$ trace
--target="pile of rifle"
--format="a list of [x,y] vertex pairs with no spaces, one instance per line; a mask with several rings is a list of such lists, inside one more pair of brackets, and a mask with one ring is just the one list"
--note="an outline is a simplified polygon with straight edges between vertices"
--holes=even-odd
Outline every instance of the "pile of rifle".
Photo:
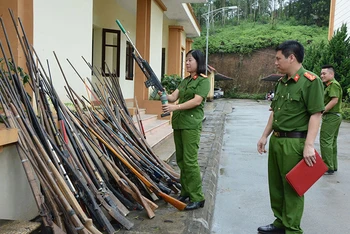
[[53,86],[48,62],[44,67],[34,49],[29,44],[20,19],[16,20],[9,10],[27,63],[27,68],[30,79],[29,84],[33,93],[32,99],[26,92],[14,58],[3,21],[0,19],[9,54],[5,54],[5,49],[0,40],[4,69],[0,74],[0,102],[4,112],[1,118],[6,127],[19,129],[19,140],[16,147],[35,198],[45,228],[52,233],[114,233],[116,229],[123,228],[130,229],[134,225],[126,217],[130,210],[145,210],[150,218],[154,217],[154,210],[158,206],[153,202],[160,197],[180,210],[184,210],[185,204],[168,195],[172,192],[177,193],[180,189],[178,173],[156,156],[139,130],[135,127],[133,119],[129,114],[116,76],[106,77],[85,61],[98,79],[96,84],[90,83],[90,89],[69,61],[69,63],[89,90],[89,94],[95,97],[99,103],[98,107],[84,97],[79,97],[69,85],[56,55],[54,54],[66,84],[67,94],[75,108],[68,108],[62,103]]

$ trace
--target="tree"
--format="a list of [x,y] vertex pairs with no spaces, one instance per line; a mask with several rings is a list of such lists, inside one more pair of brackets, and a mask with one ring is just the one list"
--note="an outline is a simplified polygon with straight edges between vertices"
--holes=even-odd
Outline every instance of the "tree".
[[205,20],[202,16],[205,12],[206,13],[208,8],[207,7],[205,4],[191,4],[192,7],[196,17],[201,27],[205,26],[206,25],[206,21]]
[[329,61],[335,68],[336,74],[335,78],[339,81],[343,89],[343,94],[345,95],[348,88],[350,88],[350,43],[349,38],[347,32],[347,28],[344,23],[341,28],[337,30],[333,37],[329,42]]
[[330,64],[334,66],[335,70],[335,79],[339,82],[343,89],[343,97],[348,96],[347,89],[350,88],[350,40],[348,36],[347,29],[346,25],[344,23],[341,28],[337,30],[331,40],[326,44],[322,43],[318,45],[310,47],[306,49],[306,55],[304,63],[303,63],[306,68],[316,73],[317,75],[321,71],[321,67],[326,64]]
[[[318,26],[328,26],[330,4],[330,0],[211,0],[212,4],[213,10],[230,6],[237,6],[239,10],[238,21],[239,19],[265,22],[269,15],[272,21],[279,20],[287,20],[291,18],[296,19],[297,23],[305,25],[311,25],[315,24]],[[192,4],[197,18],[204,27],[203,19],[201,19],[201,15],[208,11],[205,3],[200,3],[198,4]],[[217,16],[222,17],[222,14]],[[221,18],[222,22],[225,20]]]
[[288,18],[293,17],[301,24],[306,25],[310,25],[315,24],[318,26],[328,26],[329,15],[330,7],[330,0],[289,0],[288,4],[283,7],[281,3],[283,4],[284,0],[278,0],[283,8],[284,13]]

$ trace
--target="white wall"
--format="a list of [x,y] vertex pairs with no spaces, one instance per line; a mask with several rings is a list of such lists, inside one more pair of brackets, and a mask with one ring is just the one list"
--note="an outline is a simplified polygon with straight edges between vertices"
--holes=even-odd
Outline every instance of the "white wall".
[[[102,49],[102,28],[117,30],[121,30],[117,24],[115,20],[119,19],[125,29],[128,33],[134,44],[136,40],[136,16],[134,12],[129,11],[117,4],[117,1],[113,0],[95,0],[93,10],[94,39],[94,61],[96,66],[100,68],[102,60],[101,61]],[[120,85],[122,88],[123,95],[125,99],[134,98],[134,81],[128,80],[125,79],[125,74],[126,42],[127,40],[124,34],[121,31],[120,66]],[[138,66],[136,63],[134,67]]]
[[342,24],[347,24],[348,34],[350,31],[350,10],[349,12],[350,6],[350,1],[348,0],[337,0],[336,3],[334,19],[334,32],[342,26]]
[[84,85],[66,60],[68,58],[83,78],[90,77],[90,70],[81,57],[82,55],[87,61],[91,61],[92,35],[92,6],[93,0],[62,0],[58,1],[54,0],[34,0],[34,46],[42,62],[46,63],[46,59],[50,61],[51,72],[55,88],[63,102],[71,102],[67,97],[64,87],[65,83],[52,51],[56,53],[69,84],[79,95],[87,96]]
[[151,18],[150,39],[150,60],[149,62],[153,70],[159,79],[161,79],[161,64],[162,60],[163,30],[163,12],[155,2],[153,0],[151,7]]
[[182,50],[184,47],[183,53],[183,55],[182,62],[183,60],[181,75],[182,73],[182,77],[184,77],[188,76],[188,73],[186,71],[186,64],[185,66],[186,60],[186,42],[187,36],[186,38],[186,33],[184,30],[181,34],[181,46]]
[[162,43],[162,47],[165,48],[165,74],[167,74],[168,76],[167,66],[168,60],[167,62],[168,56],[168,52],[169,30],[169,25],[177,24],[176,23],[176,21],[169,20],[164,13],[163,18],[163,32],[162,39],[163,37]]
[[[79,95],[86,94],[84,85],[66,60],[67,57],[78,71],[82,77],[90,76],[90,70],[80,56],[84,56],[89,62],[91,59],[92,12],[92,0],[77,0],[73,1],[67,0],[56,1],[52,0],[34,0],[34,47],[42,63],[46,66],[46,60],[49,60],[54,85],[63,102],[70,102],[66,96],[65,83],[53,54],[54,50],[58,57],[69,84]],[[21,220],[29,220],[35,218],[38,214],[38,210],[20,160],[14,146],[6,146],[1,153],[0,162],[0,182],[1,186],[0,199],[0,219]]]
[[196,21],[195,18],[193,18],[191,11],[186,3],[182,3],[182,7],[183,7],[187,15],[189,20],[194,27],[195,30],[197,35],[199,36],[201,35],[200,28],[199,29]]
[[0,183],[1,187],[0,194],[0,219],[17,220],[30,220],[34,218],[38,215],[38,210],[36,204],[21,162],[16,149],[15,145],[4,146],[0,155]]

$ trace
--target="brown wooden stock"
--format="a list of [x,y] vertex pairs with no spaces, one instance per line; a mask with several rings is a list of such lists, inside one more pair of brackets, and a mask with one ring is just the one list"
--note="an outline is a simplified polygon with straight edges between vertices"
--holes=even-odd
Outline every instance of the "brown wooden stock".
[[[88,175],[78,160],[76,162],[84,178],[92,191],[94,195],[108,212],[114,219],[122,225],[129,230],[133,225],[130,221],[125,218],[124,216],[118,215],[117,211],[116,211],[107,204],[104,199],[101,195]],[[88,163],[87,161],[85,166],[90,167],[89,163],[93,164],[93,163],[90,157],[86,152],[88,151],[84,150],[82,150],[86,153],[82,156],[86,158],[85,159],[89,158],[89,162]],[[77,147],[83,147],[83,143],[81,145],[77,135],[73,131],[72,133],[76,139],[77,144],[80,145]],[[113,228],[108,222],[105,223],[107,230],[113,230],[112,234],[114,232]],[[99,183],[104,184],[102,177],[100,181],[99,179]],[[106,191],[102,193],[104,193],[106,197],[110,195],[106,192]],[[97,171],[97,169],[94,170]],[[102,189],[105,190],[105,188]],[[105,214],[100,214],[103,215]]]
[[[42,220],[45,227],[50,227],[51,229],[56,231],[55,234],[64,234],[65,232],[54,223],[50,217],[45,203],[45,200],[40,190],[39,185],[34,174],[33,169],[31,165],[30,160],[26,155],[30,155],[29,152],[28,148],[25,143],[23,136],[20,132],[19,134],[19,140],[18,144],[22,144],[22,153],[18,148],[18,154],[20,158],[30,186],[33,193],[38,208],[40,212],[43,217]],[[3,108],[5,112],[11,126],[12,127],[16,127],[15,121],[13,120],[13,116],[12,116],[4,105],[3,104]],[[58,215],[57,219],[59,220],[60,218]],[[23,152],[26,151],[27,153]]]
[[[98,150],[94,144],[91,144],[91,145],[97,154],[97,155],[102,162],[109,171],[113,177],[120,187],[128,193],[145,208],[149,218],[153,218],[155,215],[153,211],[149,205],[141,194],[138,188],[123,174],[117,166],[106,158],[105,156],[98,152]],[[117,173],[116,174],[115,169],[120,174],[126,177],[130,186],[133,188],[131,189],[124,185],[124,184]],[[77,123],[76,125],[80,128],[75,117],[69,112],[67,113],[70,115],[72,120]],[[103,135],[105,134],[97,129],[95,130],[99,131],[98,135]],[[151,206],[153,207],[157,206],[155,204]],[[119,154],[117,154],[121,157],[124,157]],[[110,145],[110,143],[107,144]]]
[[[32,158],[28,148],[27,149],[27,144],[23,137],[24,134],[19,134],[19,145],[22,151],[27,157],[36,173],[37,176],[40,182],[41,191],[45,194],[45,201],[51,209],[52,214],[46,213],[47,209],[45,204],[38,204],[40,214],[43,220],[44,226],[50,226],[53,230],[57,231],[53,233],[67,233],[63,231],[64,227],[61,216],[65,210],[58,207],[58,203],[63,209],[61,202],[57,197],[50,186],[48,182],[46,181],[44,176],[33,158]],[[55,222],[55,224],[52,220],[51,215],[53,215]],[[34,196],[36,196],[34,190],[33,192]],[[19,154],[22,152],[18,152]],[[29,139],[31,138],[26,138]]]
[[[121,157],[125,160],[129,162],[131,167],[138,171],[151,185],[153,187],[157,188],[155,184],[149,177],[134,161],[129,155],[129,154],[133,156],[139,162],[140,162],[140,158],[136,154],[128,145],[112,132],[110,133],[106,133],[100,129],[95,127],[89,122],[91,129],[92,129],[97,132],[98,135],[103,137],[108,145],[112,147],[118,154]],[[153,191],[149,189],[149,186],[146,186],[144,190],[155,200],[159,198],[153,193]],[[111,141],[112,140],[116,141],[115,143]],[[123,175],[125,174],[121,173],[119,174]],[[154,205],[150,205],[151,207]]]
[[84,227],[75,213],[70,207],[67,201],[61,192],[56,183],[53,179],[51,174],[48,170],[45,163],[42,161],[40,156],[37,151],[36,147],[28,140],[35,138],[35,136],[31,137],[30,136],[22,121],[18,115],[16,108],[11,104],[10,104],[13,112],[15,116],[18,116],[17,120],[19,125],[21,129],[20,134],[24,134],[23,138],[21,137],[23,139],[27,140],[28,145],[36,159],[36,161],[39,165],[41,169],[45,174],[46,178],[49,180],[51,185],[55,191],[56,195],[57,195],[64,206],[66,211],[69,213],[73,223],[77,229],[81,229],[81,233],[86,233],[88,234],[87,230],[82,227]]
[[[29,123],[26,123],[26,128],[19,117],[19,124],[21,125],[22,131],[28,129],[28,136],[30,135],[32,140],[34,140],[36,146],[29,144],[35,154],[38,149],[45,160],[50,169],[51,173],[47,170],[45,165],[42,161],[40,156],[37,153],[37,162],[39,163],[46,174],[46,176],[50,181],[51,186],[55,189],[55,191],[64,205],[67,211],[71,216],[73,218],[73,222],[79,230],[78,232],[86,234],[90,233],[95,234],[103,234],[95,228],[92,223],[92,220],[88,218],[78,203],[65,182],[56,168],[47,154],[40,141]],[[13,105],[11,107],[15,115],[17,115],[17,112]],[[76,214],[83,220],[84,226],[81,223]],[[55,178],[55,180],[53,179],[52,174]],[[66,199],[68,199],[69,204],[68,204]],[[71,206],[73,207],[74,211],[72,210]]]
[[186,204],[162,192],[157,188],[152,185],[149,181],[136,170],[130,165],[130,163],[117,153],[113,147],[112,147],[102,138],[93,130],[89,127],[88,126],[88,130],[101,142],[116,156],[117,156],[120,161],[126,166],[152,191],[157,195],[163,198],[164,200],[172,205],[179,210],[183,210],[186,206]]
[[[140,145],[142,145],[146,152],[150,152],[145,154],[145,155],[150,161],[163,170],[166,174],[174,178],[179,179],[180,177],[178,173],[174,171],[174,169],[170,166],[161,160],[154,154],[151,148],[148,144],[146,140],[141,137],[140,137],[136,139]],[[133,134],[135,136],[139,135],[138,131],[133,127],[135,127],[130,117],[121,109],[120,112],[124,120],[127,121],[128,126],[130,130]]]
[[126,184],[119,178],[118,182],[119,186],[129,193],[131,196],[141,204],[143,204],[143,205],[149,214],[149,217],[153,219],[154,215],[153,211],[159,207],[153,202],[147,198],[142,195],[136,185],[123,173],[122,172],[115,164],[111,162],[112,167],[117,171],[118,175],[119,175],[128,183]]

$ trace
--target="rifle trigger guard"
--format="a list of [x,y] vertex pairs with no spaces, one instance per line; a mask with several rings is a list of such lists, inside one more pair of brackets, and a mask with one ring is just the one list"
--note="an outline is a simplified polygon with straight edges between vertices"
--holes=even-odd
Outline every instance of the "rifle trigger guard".
[[147,88],[154,85],[154,82],[150,79],[149,79],[145,81],[145,84]]

